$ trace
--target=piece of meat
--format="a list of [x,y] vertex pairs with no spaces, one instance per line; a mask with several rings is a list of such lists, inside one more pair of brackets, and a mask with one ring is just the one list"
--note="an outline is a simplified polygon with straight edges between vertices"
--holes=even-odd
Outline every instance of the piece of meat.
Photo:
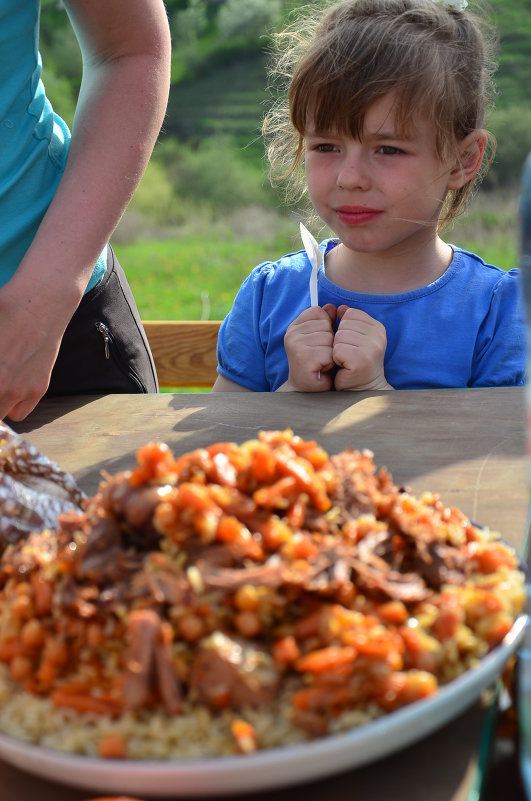
[[274,698],[280,679],[279,673],[270,655],[256,648],[251,644],[237,640],[218,631],[201,641],[190,670],[189,683],[190,689],[195,696],[211,707],[229,706],[235,710],[247,706],[257,707],[269,702]]
[[162,623],[157,613],[146,608],[132,611],[129,621],[130,644],[125,661],[125,674],[122,692],[126,708],[134,710],[148,705],[151,695],[159,696],[168,712],[175,714],[182,710],[182,697],[180,684],[173,667],[171,657],[171,649],[162,636]]
[[160,635],[161,622],[159,616],[151,610],[136,610],[131,613],[129,621],[130,644],[125,658],[125,675],[123,689],[123,695],[125,706],[129,709],[138,709],[145,705],[149,698],[151,687],[151,672],[154,658],[155,644]]

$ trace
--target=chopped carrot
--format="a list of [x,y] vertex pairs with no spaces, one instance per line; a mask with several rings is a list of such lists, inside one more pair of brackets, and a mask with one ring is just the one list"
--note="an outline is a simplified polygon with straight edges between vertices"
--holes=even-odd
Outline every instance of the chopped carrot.
[[297,535],[293,540],[288,549],[290,556],[294,559],[310,559],[316,557],[319,552],[318,546],[313,542],[309,536],[305,536]]
[[324,647],[305,654],[296,660],[294,666],[298,671],[319,674],[319,673],[328,672],[346,665],[350,665],[356,659],[356,653],[355,649],[349,646],[344,647],[334,646]]
[[378,610],[378,616],[388,623],[391,623],[397,625],[405,623],[409,616],[409,613],[404,603],[398,600],[392,600],[379,605]]
[[373,632],[369,629],[366,633],[357,631],[345,632],[342,636],[343,641],[348,643],[358,652],[369,658],[378,659],[386,659],[389,654],[401,654],[405,651],[403,640],[397,632],[388,630],[384,630]]
[[37,618],[32,618],[26,622],[22,628],[20,637],[23,646],[30,651],[34,651],[39,649],[43,646],[45,639],[45,633],[41,623]]
[[12,678],[16,681],[21,682],[27,679],[31,676],[33,669],[33,662],[28,656],[16,656],[11,660],[9,668]]
[[175,460],[169,448],[166,444],[159,442],[151,442],[138,449],[137,454],[137,458],[138,466],[133,469],[129,481],[132,487],[148,482],[152,478],[159,477],[171,472],[175,465]]
[[8,663],[16,656],[23,655],[24,653],[24,646],[18,637],[10,637],[0,641],[0,661]]
[[288,507],[290,503],[289,499],[297,490],[297,482],[295,476],[285,476],[269,486],[263,487],[257,490],[253,494],[253,499],[258,506],[266,508],[276,509],[284,509]]
[[101,736],[98,746],[98,752],[100,757],[108,759],[124,759],[127,755],[127,744],[123,734],[116,732],[109,732]]
[[231,723],[231,731],[240,752],[246,754],[254,753],[258,747],[258,740],[256,732],[253,726],[246,721],[241,719],[237,719]]
[[432,695],[437,692],[437,680],[435,676],[428,672],[421,670],[411,670],[406,672],[396,671],[392,673],[380,682],[376,682],[374,696],[379,705],[388,711]]
[[286,522],[290,525],[292,529],[297,530],[303,527],[307,508],[307,501],[305,496],[298,496],[291,504],[286,514]]
[[272,647],[272,654],[275,661],[279,666],[288,665],[294,662],[300,655],[300,650],[294,637],[290,635],[287,635],[273,642]]
[[67,692],[63,693],[60,687],[50,693],[50,699],[54,705],[58,707],[69,708],[82,713],[84,712],[98,715],[114,717],[119,716],[123,711],[122,706],[118,702],[107,699],[102,699],[87,695],[75,695]]
[[44,616],[50,613],[52,607],[53,595],[53,586],[50,582],[45,580],[39,573],[35,572],[31,576],[30,580],[33,593],[34,606],[36,615],[40,617]]
[[348,686],[342,685],[315,684],[294,693],[292,697],[292,703],[295,708],[300,711],[315,710],[332,710],[344,707],[352,701],[352,692]]
[[490,573],[494,573],[501,567],[506,567],[513,570],[516,566],[516,562],[514,554],[504,543],[498,542],[492,542],[478,548],[473,555],[473,561],[479,571],[486,574]]

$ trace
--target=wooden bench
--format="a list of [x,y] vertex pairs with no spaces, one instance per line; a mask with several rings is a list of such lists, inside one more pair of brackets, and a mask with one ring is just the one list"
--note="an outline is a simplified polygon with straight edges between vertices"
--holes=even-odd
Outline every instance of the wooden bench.
[[216,351],[217,337],[221,321],[217,320],[199,321],[176,320],[166,321],[156,321],[148,320],[143,323],[154,359],[161,388],[174,387],[212,387],[217,375],[216,368],[217,364]]

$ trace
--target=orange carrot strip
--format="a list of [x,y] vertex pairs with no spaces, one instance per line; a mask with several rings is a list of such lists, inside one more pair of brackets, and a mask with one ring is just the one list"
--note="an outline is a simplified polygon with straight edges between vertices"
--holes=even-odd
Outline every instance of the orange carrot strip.
[[127,744],[125,738],[121,733],[114,732],[110,732],[102,735],[98,745],[98,752],[100,757],[110,759],[121,759],[126,757],[127,753]]
[[107,699],[103,700],[89,695],[76,695],[68,693],[63,693],[60,687],[51,693],[50,699],[55,706],[65,708],[69,708],[82,713],[84,712],[93,713],[98,715],[115,717],[120,715],[122,711],[122,707],[118,702]]
[[298,658],[293,666],[299,671],[313,673],[317,674],[330,671],[348,664],[352,663],[356,657],[356,653],[355,649],[349,646],[344,647],[334,646],[330,646],[312,651]]
[[273,642],[272,647],[272,654],[275,661],[278,665],[287,665],[294,662],[300,655],[300,650],[294,637],[290,635],[287,635]]
[[246,721],[238,719],[231,723],[231,731],[240,752],[246,754],[255,752],[258,747],[258,740],[256,732],[253,726]]
[[314,685],[298,691],[293,694],[292,699],[292,703],[295,708],[300,711],[315,710],[325,710],[336,709],[347,705],[352,699],[352,694],[350,690],[347,686]]

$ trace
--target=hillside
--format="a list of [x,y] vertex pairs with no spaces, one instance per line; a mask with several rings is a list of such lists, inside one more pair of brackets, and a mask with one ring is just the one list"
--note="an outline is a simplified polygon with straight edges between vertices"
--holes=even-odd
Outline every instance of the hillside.
[[[166,121],[160,140],[174,139],[193,147],[202,141],[221,134],[232,139],[244,159],[257,161],[263,153],[259,137],[265,94],[268,37],[263,32],[274,23],[278,27],[290,9],[304,4],[295,0],[165,0],[173,38],[172,84]],[[526,154],[531,148],[531,0],[489,0],[490,16],[500,33],[499,68],[496,77],[497,90],[496,109],[490,123],[499,141],[497,161],[489,179],[493,187],[514,181]],[[76,42],[65,14],[57,0],[42,0],[41,45],[47,90],[53,104],[69,123],[72,119],[80,78],[80,60]],[[230,8],[233,14],[227,25],[227,12]],[[475,0],[469,0],[470,9],[474,8]],[[236,18],[239,8],[241,19]]]
[[498,107],[503,108],[521,103],[528,107],[531,99],[531,0],[491,0],[490,4],[493,10],[492,19],[500,33],[499,66],[496,78],[496,82],[498,89]]
[[[216,26],[217,15],[226,0],[165,0],[174,39],[171,111],[167,129],[168,133],[178,132],[186,136],[196,133],[206,134],[220,130],[217,118],[225,116],[227,120],[225,130],[228,134],[239,127],[233,123],[241,109],[242,119],[249,121],[250,109],[254,108],[260,117],[260,102],[265,84],[265,52],[268,38],[251,30],[247,36],[240,31],[232,37],[221,37]],[[531,93],[531,0],[490,0],[491,18],[500,33],[499,68],[495,79],[499,90],[498,106],[502,108],[515,104],[530,104]],[[42,0],[41,41],[46,71],[55,73],[56,78],[66,78],[75,93],[79,87],[80,63],[73,51],[68,21],[57,0]],[[177,15],[189,7],[205,5],[205,27],[186,39],[175,33]],[[277,0],[282,6],[284,15],[291,9],[305,4],[294,0]],[[262,0],[265,8],[273,0]],[[470,8],[474,9],[474,0],[469,0]],[[193,128],[192,121],[197,121],[198,129]],[[206,102],[201,112],[203,97]]]
[[[244,145],[253,141],[260,124],[266,79],[266,59],[264,39],[252,52],[235,49],[232,53],[225,43],[222,50],[212,49],[196,65],[196,73],[173,84],[168,111],[166,134],[186,139],[201,138],[218,132],[234,135],[238,144]],[[521,104],[528,106],[531,96],[531,0],[491,0],[492,19],[500,33],[499,67],[496,78],[498,93],[496,103],[498,109]],[[176,4],[168,0],[167,5],[171,18],[172,6]],[[177,49],[173,54],[176,62],[181,60]],[[470,0],[471,8],[475,4]]]

